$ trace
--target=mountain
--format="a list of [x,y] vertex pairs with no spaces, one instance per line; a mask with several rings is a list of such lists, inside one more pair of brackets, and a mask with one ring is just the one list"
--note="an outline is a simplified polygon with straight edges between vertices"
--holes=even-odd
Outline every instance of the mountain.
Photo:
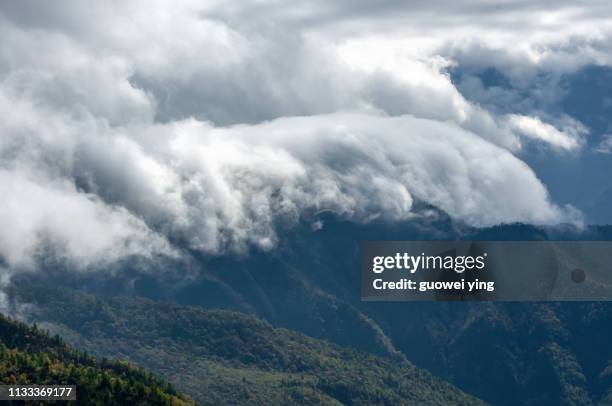
[[202,404],[344,404],[349,405],[434,404],[485,404],[414,366],[401,357],[385,358],[345,348],[288,330],[275,328],[268,323],[247,315],[228,311],[213,311],[132,297],[118,297],[108,300],[101,300],[89,294],[66,289],[30,286],[25,290],[12,292],[23,303],[32,303],[30,317],[45,321],[44,326],[61,335],[78,347],[97,355],[127,360],[161,375]]
[[[478,397],[496,405],[533,404],[593,404],[609,397],[612,348],[607,344],[612,338],[612,303],[383,303],[361,302],[360,295],[359,242],[365,240],[426,240],[430,239],[505,240],[577,240],[581,239],[612,240],[612,227],[593,227],[577,229],[570,226],[544,228],[521,224],[475,229],[456,224],[441,213],[430,217],[399,224],[372,223],[354,224],[323,216],[318,219],[325,226],[314,229],[308,224],[282,235],[280,247],[270,252],[253,251],[248,255],[206,256],[193,252],[190,266],[168,263],[162,272],[153,272],[138,263],[126,263],[110,272],[75,273],[58,266],[47,266],[45,272],[15,277],[12,282],[25,292],[17,301],[39,303],[44,293],[32,298],[26,294],[30,286],[44,284],[46,289],[59,284],[112,300],[116,296],[145,296],[157,302],[173,301],[185,306],[236,311],[262,318],[274,326],[299,331],[309,336],[379,356],[406,359]],[[93,322],[101,316],[97,313],[88,314],[82,322]],[[40,314],[39,320],[56,320],[57,314]],[[136,322],[140,316],[137,312],[125,318],[126,323]],[[58,296],[56,301],[68,300]]]
[[100,362],[84,353],[75,350],[67,345],[58,337],[52,337],[39,329],[12,320],[0,315],[0,381],[4,384],[77,385],[77,400],[80,404],[103,405],[191,405],[193,402],[177,394],[172,387],[150,374],[123,362],[109,361],[104,359]]

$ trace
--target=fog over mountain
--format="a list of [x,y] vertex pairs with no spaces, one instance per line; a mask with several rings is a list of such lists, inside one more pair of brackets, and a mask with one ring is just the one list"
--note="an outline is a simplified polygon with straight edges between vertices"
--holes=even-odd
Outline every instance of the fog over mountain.
[[[449,1],[410,2],[309,2],[296,4],[270,1],[234,2],[165,2],[159,1],[63,2],[0,1],[0,223],[0,263],[5,269],[36,268],[41,252],[51,252],[79,267],[109,263],[132,255],[181,257],[180,246],[207,254],[275,248],[280,230],[322,211],[331,211],[344,219],[360,223],[375,221],[394,222],[431,215],[431,211],[415,209],[415,201],[438,207],[459,222],[478,227],[510,222],[550,224],[610,221],[597,207],[612,202],[612,185],[601,169],[610,168],[610,127],[596,120],[612,107],[604,91],[595,118],[580,110],[580,76],[597,66],[596,78],[607,75],[612,59],[612,11],[604,1],[557,3],[553,12],[547,2],[471,2],[461,7]],[[589,200],[576,192],[590,184]],[[567,171],[595,180],[587,182]]]

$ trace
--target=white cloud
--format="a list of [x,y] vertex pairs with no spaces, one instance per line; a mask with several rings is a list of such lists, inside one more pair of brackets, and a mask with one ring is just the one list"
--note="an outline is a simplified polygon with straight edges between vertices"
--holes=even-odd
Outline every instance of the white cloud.
[[523,135],[537,140],[563,150],[570,151],[575,150],[581,147],[583,143],[581,136],[586,132],[582,126],[567,129],[566,131],[562,131],[547,123],[543,122],[541,118],[512,114],[507,116],[509,127]]
[[[426,201],[446,211],[455,218],[477,226],[490,225],[505,221],[521,221],[533,223],[555,223],[566,219],[566,213],[550,202],[546,191],[528,167],[507,151],[453,125],[409,116],[389,117],[373,113],[343,113],[278,119],[271,122],[220,128],[192,119],[165,124],[135,125],[113,129],[103,126],[84,127],[68,120],[56,120],[56,132],[65,136],[46,139],[45,123],[53,124],[54,120],[33,109],[29,118],[14,116],[24,124],[38,122],[41,130],[27,132],[33,147],[5,158],[5,165],[11,169],[3,172],[4,195],[9,196],[2,210],[10,227],[3,229],[0,250],[10,261],[23,261],[35,248],[41,233],[64,244],[68,253],[84,261],[138,253],[149,255],[167,251],[162,235],[196,249],[214,253],[251,244],[267,249],[276,245],[276,224],[295,225],[303,213],[330,210],[345,218],[360,222],[378,218],[385,221],[402,221],[419,214],[412,211],[414,199]],[[40,158],[45,151],[63,151],[52,163]],[[145,245],[147,239],[159,242]]]
[[603,139],[600,143],[595,149],[596,152],[604,154],[610,154],[612,151],[612,134],[606,134],[608,135],[604,135]]
[[173,255],[172,250],[164,239],[152,233],[142,221],[121,207],[113,207],[103,203],[95,196],[78,193],[70,183],[46,180],[41,184],[19,173],[0,170],[0,193],[3,197],[0,203],[0,218],[3,228],[0,232],[0,255],[11,265],[32,266],[38,250],[49,244],[56,255],[65,258],[79,267],[86,267],[92,264],[105,264],[130,255],[149,256],[154,254],[165,255]]
[[609,63],[610,20],[601,4],[579,8],[565,3],[554,14],[542,3],[512,2],[497,12],[488,2],[474,2],[470,8],[442,2],[438,8],[423,3],[406,8],[390,0],[374,11],[367,2],[311,2],[297,8],[292,3],[228,2],[123,2],[119,3],[64,1],[48,5],[26,1],[0,4],[0,33],[4,43],[0,58],[0,170],[2,174],[6,221],[14,225],[0,231],[0,255],[20,263],[33,254],[42,235],[65,247],[63,253],[84,262],[130,255],[169,251],[166,240],[183,241],[192,248],[214,253],[251,244],[267,249],[276,243],[278,223],[293,224],[305,213],[330,209],[353,221],[409,219],[416,199],[436,205],[457,219],[479,226],[509,221],[552,223],[573,220],[573,214],[551,202],[545,188],[527,165],[517,158],[522,143],[535,142],[560,150],[579,151],[585,131],[580,124],[560,115],[541,115],[537,112],[495,112],[467,100],[453,84],[448,71],[453,66],[497,66],[523,90],[539,80],[542,71],[555,75],[592,62]]

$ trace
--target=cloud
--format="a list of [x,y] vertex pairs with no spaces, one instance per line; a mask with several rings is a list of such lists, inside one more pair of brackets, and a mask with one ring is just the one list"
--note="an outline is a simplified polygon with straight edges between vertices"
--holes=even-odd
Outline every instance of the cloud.
[[516,91],[505,100],[521,100],[521,89],[543,89],[542,71],[554,77],[589,63],[609,63],[610,20],[599,1],[590,8],[563,3],[554,14],[543,2],[512,2],[497,10],[487,2],[474,2],[465,7],[446,2],[417,3],[407,8],[394,1],[383,2],[374,10],[368,2],[310,2],[299,5],[271,2],[146,2],[130,1],[117,3],[64,1],[51,5],[27,1],[0,3],[0,34],[4,40],[0,59],[0,171],[3,181],[3,217],[13,225],[0,231],[0,255],[14,263],[25,262],[49,239],[64,254],[83,264],[125,256],[172,252],[170,240],[211,254],[253,245],[266,249],[276,246],[279,228],[295,224],[303,215],[329,209],[352,221],[404,221],[416,215],[412,204],[419,199],[439,207],[456,219],[478,227],[511,221],[554,223],[575,220],[573,211],[555,205],[533,171],[518,158],[523,144],[533,142],[556,150],[579,152],[586,129],[560,112],[544,113],[541,107],[555,102],[534,91],[520,109],[498,109],[469,100],[451,79],[451,70],[494,66],[509,78]]
[[526,136],[537,140],[563,150],[570,151],[580,148],[583,143],[581,136],[586,130],[579,124],[573,128],[569,128],[565,131],[562,131],[536,117],[532,117],[520,115],[512,114],[508,116],[508,125],[514,130]]
[[56,256],[65,258],[72,264],[82,268],[92,264],[103,265],[128,256],[174,255],[166,240],[151,232],[142,221],[121,207],[113,207],[100,202],[96,196],[78,193],[72,184],[66,182],[51,184],[47,181],[43,185],[17,173],[0,170],[0,193],[3,197],[0,207],[0,220],[3,225],[3,230],[0,234],[0,255],[9,265],[31,266],[40,249],[49,248]]
[[610,154],[612,151],[612,134],[606,134],[608,135],[604,135],[603,139],[600,143],[595,149],[596,152],[603,154]]
[[[36,248],[41,235],[64,244],[66,253],[85,262],[136,254],[151,255],[169,251],[166,240],[181,241],[186,247],[211,253],[240,250],[251,244],[267,250],[277,244],[277,224],[295,225],[304,213],[328,210],[353,221],[403,221],[419,214],[411,211],[415,198],[431,203],[458,219],[479,227],[506,221],[553,223],[565,220],[567,213],[550,202],[546,190],[526,165],[504,149],[456,126],[406,115],[394,117],[360,112],[285,118],[259,124],[222,127],[192,119],[163,124],[135,125],[119,128],[90,124],[84,134],[82,123],[56,119],[54,133],[65,136],[45,139],[45,126],[55,122],[34,109],[25,117],[14,116],[22,125],[9,121],[5,125],[23,129],[30,123],[40,123],[28,133],[29,140],[40,137],[30,148],[4,155],[6,169],[1,175],[5,199],[2,210],[6,227],[2,232],[0,251],[11,263],[21,261]],[[59,151],[51,163],[41,159],[46,151]]]

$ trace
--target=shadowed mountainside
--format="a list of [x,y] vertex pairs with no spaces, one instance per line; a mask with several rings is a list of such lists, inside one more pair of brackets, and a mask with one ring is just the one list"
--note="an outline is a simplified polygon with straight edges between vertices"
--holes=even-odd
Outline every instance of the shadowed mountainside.
[[[308,224],[287,234],[278,249],[268,253],[254,252],[247,256],[206,257],[193,252],[193,261],[199,268],[187,278],[180,278],[180,268],[157,274],[143,272],[128,263],[119,272],[103,274],[97,273],[65,276],[61,267],[41,275],[22,275],[15,281],[24,287],[44,281],[52,285],[57,282],[90,292],[101,298],[119,294],[141,296],[211,309],[225,309],[255,315],[266,320],[273,325],[299,331],[313,337],[374,354],[397,358],[405,357],[416,365],[493,404],[591,404],[609,396],[608,363],[612,358],[612,349],[607,343],[612,337],[612,306],[607,303],[377,303],[360,302],[359,240],[422,240],[433,239],[512,240],[580,239],[607,240],[612,239],[612,227],[594,227],[582,230],[570,227],[542,228],[518,224],[482,229],[463,227],[440,214],[429,219],[401,224],[353,224],[328,217],[321,219],[325,227],[313,230]],[[26,303],[37,300],[26,296],[21,299]],[[98,316],[93,313],[88,321],[94,322]]]
[[65,289],[51,289],[44,287],[30,287],[19,294],[21,301],[35,304],[31,316],[39,320],[46,320],[45,326],[58,333],[77,346],[98,355],[127,360],[158,373],[203,404],[425,404],[482,404],[479,400],[463,393],[451,385],[414,366],[401,357],[385,358],[341,347],[284,329],[275,329],[267,323],[248,315],[227,311],[213,311],[139,298],[123,297],[102,301],[91,295]]

